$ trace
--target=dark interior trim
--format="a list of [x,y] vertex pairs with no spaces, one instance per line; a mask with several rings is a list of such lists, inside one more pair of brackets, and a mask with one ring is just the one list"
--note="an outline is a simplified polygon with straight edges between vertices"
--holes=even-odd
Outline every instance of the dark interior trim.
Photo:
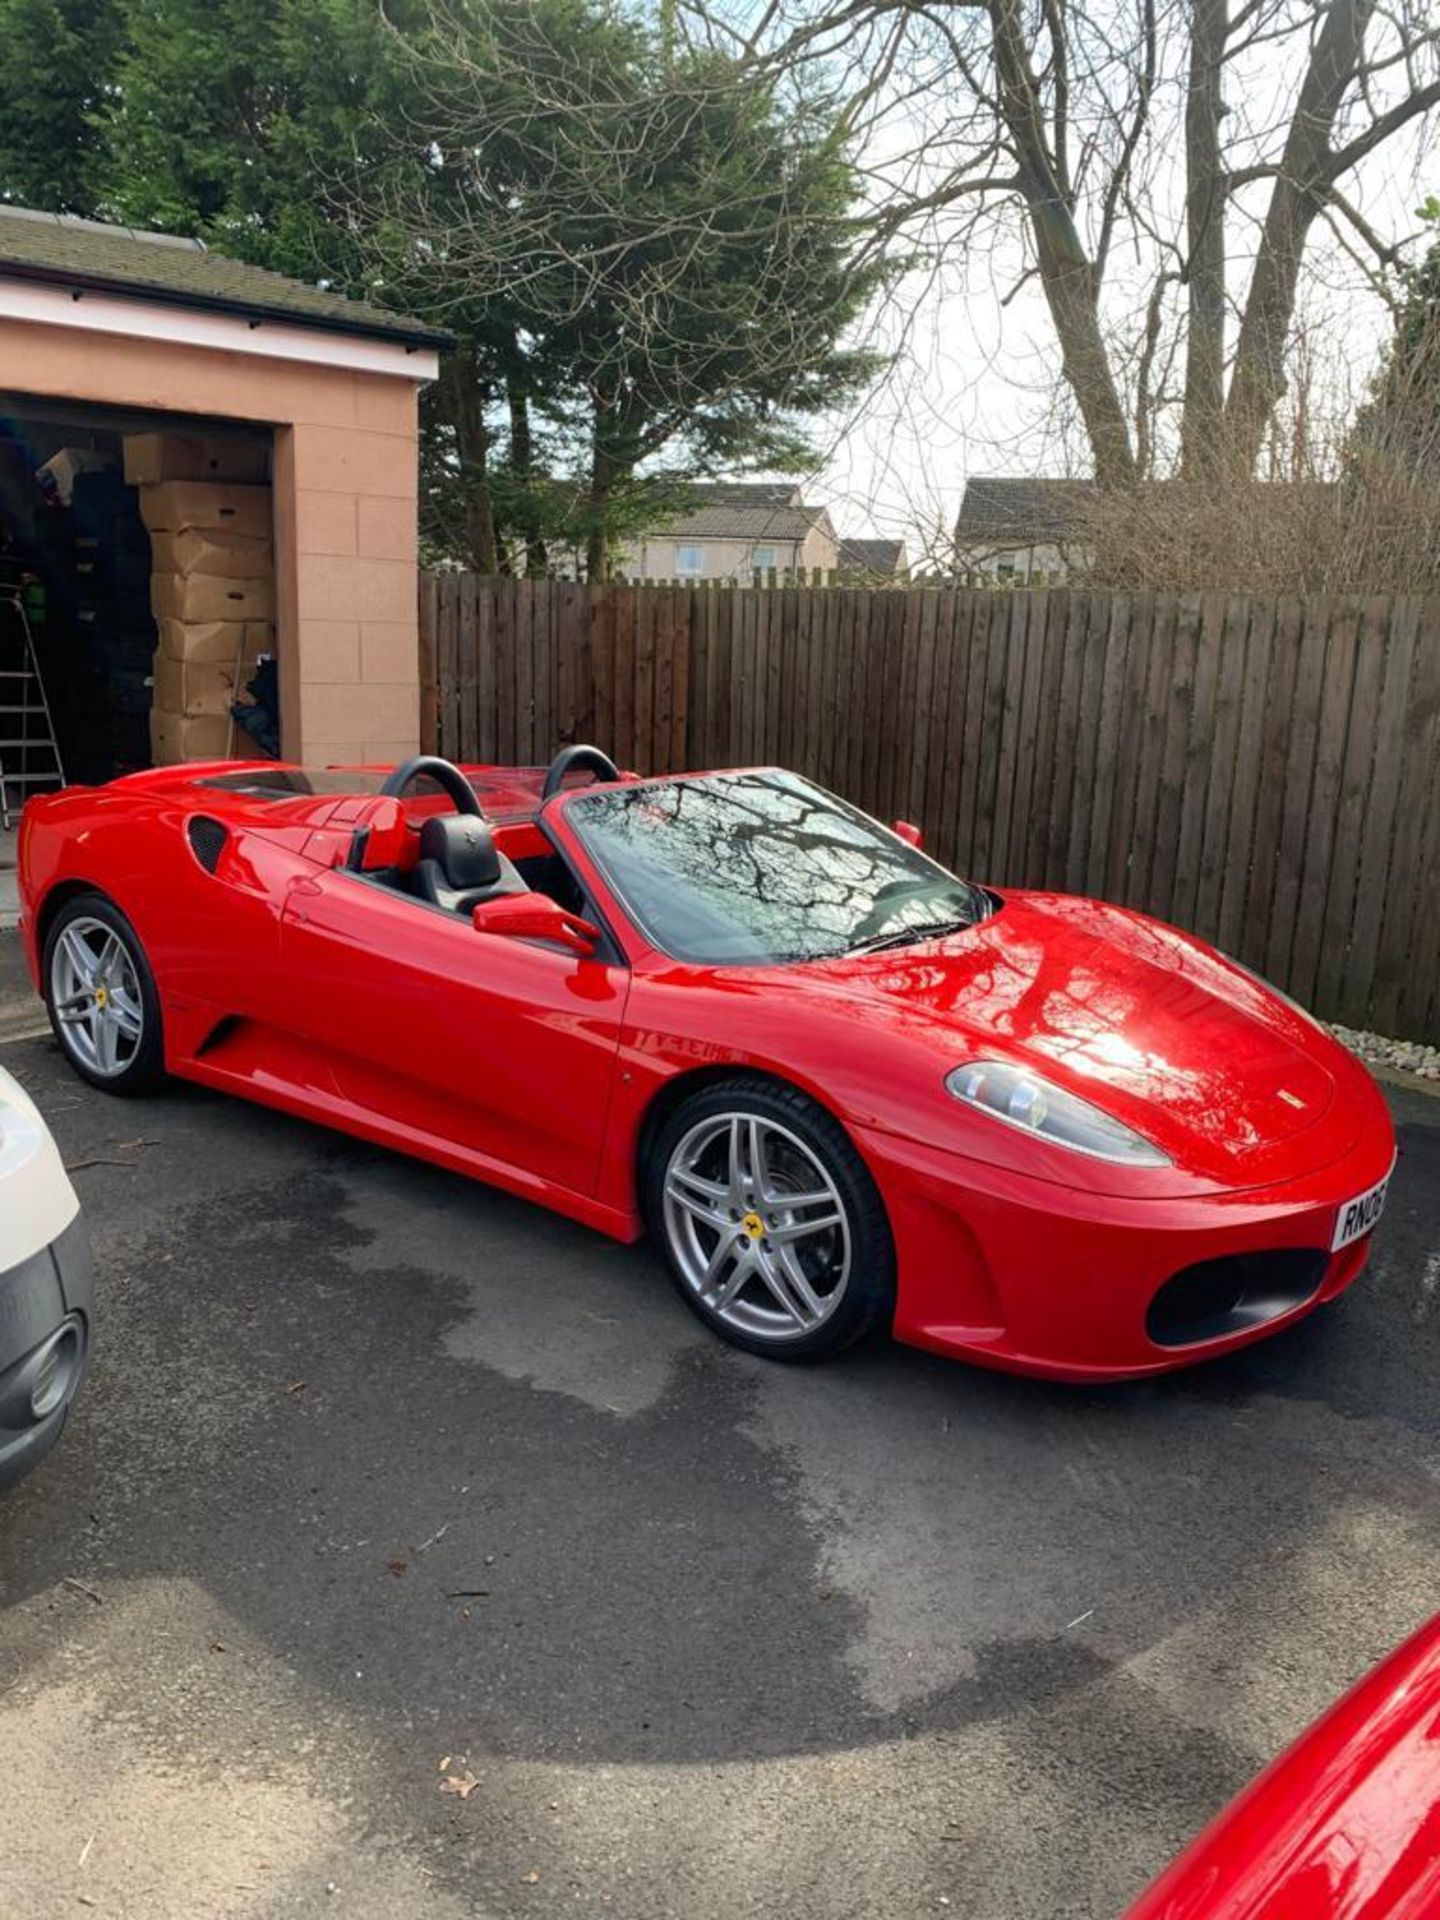
[[[393,884],[387,872],[364,872],[347,865],[329,870],[338,876],[375,888],[387,896],[426,912],[439,915],[452,925],[473,931],[469,918]],[[585,906],[584,917],[591,920],[601,930],[601,940],[593,957],[597,962],[614,967],[629,968],[628,959],[616,940],[607,920],[561,850],[556,848],[556,852],[564,863]]]

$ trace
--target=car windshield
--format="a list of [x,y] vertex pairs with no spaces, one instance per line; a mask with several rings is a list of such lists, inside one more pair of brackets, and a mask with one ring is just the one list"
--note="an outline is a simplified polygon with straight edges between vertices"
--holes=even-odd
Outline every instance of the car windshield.
[[899,945],[972,925],[989,911],[989,898],[834,797],[784,771],[764,771],[610,787],[568,803],[566,818],[654,946],[675,958],[707,964],[788,962],[832,957],[866,948]]

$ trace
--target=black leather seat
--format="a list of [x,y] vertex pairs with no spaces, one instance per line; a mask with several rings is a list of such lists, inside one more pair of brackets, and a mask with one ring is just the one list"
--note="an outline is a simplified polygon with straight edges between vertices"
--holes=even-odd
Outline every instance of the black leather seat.
[[520,875],[496,846],[488,823],[473,815],[448,814],[428,817],[421,828],[419,858],[411,874],[411,890],[421,899],[461,915],[469,915],[476,905],[495,897],[529,891]]

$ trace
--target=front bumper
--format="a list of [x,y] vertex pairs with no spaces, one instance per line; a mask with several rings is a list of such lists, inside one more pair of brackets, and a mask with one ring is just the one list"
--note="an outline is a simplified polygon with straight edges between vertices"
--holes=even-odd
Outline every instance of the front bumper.
[[[860,1145],[884,1195],[896,1241],[898,1282],[894,1335],[899,1340],[1005,1370],[1076,1382],[1120,1380],[1173,1370],[1265,1338],[1346,1290],[1368,1258],[1369,1237],[1330,1254],[1338,1208],[1383,1178],[1394,1159],[1394,1138],[1387,1116],[1340,1160],[1279,1186],[1176,1200],[1119,1198],[1031,1178],[887,1134],[860,1135]],[[1163,1345],[1151,1337],[1150,1311],[1161,1288],[1183,1269],[1245,1255],[1305,1249],[1316,1255],[1302,1295],[1211,1337]]]
[[93,1289],[93,1273],[88,1234],[79,1214],[53,1243],[0,1275],[0,1488],[8,1487],[36,1466],[57,1440],[88,1369]]

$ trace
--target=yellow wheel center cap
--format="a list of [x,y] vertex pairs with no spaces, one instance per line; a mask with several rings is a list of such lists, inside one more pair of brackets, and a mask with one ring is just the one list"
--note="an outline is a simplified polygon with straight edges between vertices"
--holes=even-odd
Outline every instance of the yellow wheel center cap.
[[760,1240],[764,1234],[764,1224],[758,1213],[751,1211],[744,1216],[741,1224],[744,1232],[753,1240]]
[[102,1009],[108,1004],[108,988],[101,986],[96,988],[94,997],[96,1006]]

